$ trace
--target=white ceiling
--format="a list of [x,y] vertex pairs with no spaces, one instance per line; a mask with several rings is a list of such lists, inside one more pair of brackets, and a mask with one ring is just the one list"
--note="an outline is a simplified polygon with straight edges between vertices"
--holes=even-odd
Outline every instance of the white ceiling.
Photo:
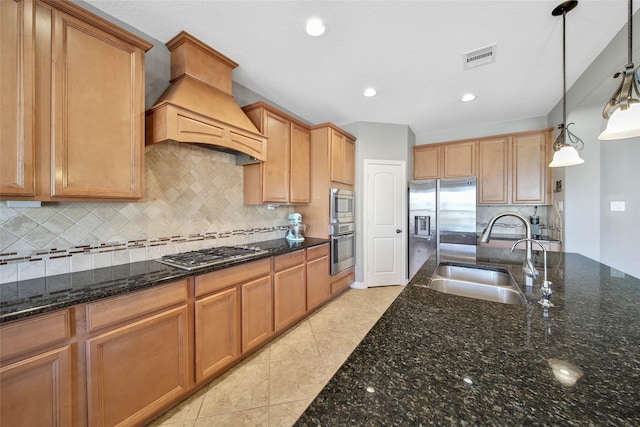
[[[562,18],[550,15],[560,0],[500,1],[463,0],[434,1],[304,1],[84,0],[88,3],[151,36],[166,43],[183,29],[239,64],[234,71],[234,80],[313,123],[331,122],[340,125],[361,121],[408,124],[416,134],[436,132],[460,127],[546,116],[562,97]],[[627,0],[581,0],[578,6],[566,16],[567,66],[568,89],[627,22]],[[496,62],[464,71],[462,54],[492,44],[497,44]],[[322,17],[327,28],[325,35],[314,38],[304,32],[305,21],[312,16]],[[462,104],[458,99],[468,91],[478,95],[474,102]],[[379,95],[365,99],[363,89],[375,86]],[[619,59],[621,64],[626,63],[626,56]],[[638,0],[633,11],[640,8]]]

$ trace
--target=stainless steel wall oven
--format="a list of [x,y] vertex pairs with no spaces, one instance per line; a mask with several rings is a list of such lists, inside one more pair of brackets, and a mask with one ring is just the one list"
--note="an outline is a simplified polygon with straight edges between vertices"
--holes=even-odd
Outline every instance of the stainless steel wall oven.
[[331,259],[331,276],[335,275],[354,265],[355,257],[355,242],[354,223],[342,224],[339,228],[344,232],[340,234],[331,234],[330,239],[331,245],[330,249]]
[[330,219],[329,230],[331,245],[330,249],[331,261],[331,275],[335,275],[353,266],[355,262],[355,196],[353,191],[335,188],[330,188]]

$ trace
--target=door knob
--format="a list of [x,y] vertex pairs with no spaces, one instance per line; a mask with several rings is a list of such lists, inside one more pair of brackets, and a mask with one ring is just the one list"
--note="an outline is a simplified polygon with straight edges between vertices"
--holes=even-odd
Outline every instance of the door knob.
[[396,233],[400,233],[403,231],[400,229],[396,229]]

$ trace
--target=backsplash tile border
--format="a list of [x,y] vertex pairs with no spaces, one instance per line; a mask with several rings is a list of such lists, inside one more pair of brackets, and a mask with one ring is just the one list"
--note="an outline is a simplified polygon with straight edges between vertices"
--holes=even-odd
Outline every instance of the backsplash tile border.
[[141,261],[157,259],[166,254],[184,252],[218,246],[250,245],[259,241],[283,238],[289,228],[288,224],[279,226],[263,227],[217,232],[161,237],[144,240],[133,240],[125,242],[112,242],[93,245],[79,245],[66,249],[54,248],[47,250],[37,250],[30,254],[20,255],[16,252],[0,253],[0,284],[92,269]]

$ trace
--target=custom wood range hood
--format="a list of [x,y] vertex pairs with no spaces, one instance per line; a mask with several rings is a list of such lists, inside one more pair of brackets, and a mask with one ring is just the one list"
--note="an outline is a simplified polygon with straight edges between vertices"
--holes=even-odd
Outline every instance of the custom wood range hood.
[[146,146],[168,140],[180,142],[201,144],[220,150],[236,154],[241,153],[247,156],[239,156],[237,163],[242,164],[266,160],[266,137],[262,135],[248,118],[235,101],[232,94],[232,70],[239,65],[187,33],[183,31],[166,44],[171,53],[171,85],[146,113]]

